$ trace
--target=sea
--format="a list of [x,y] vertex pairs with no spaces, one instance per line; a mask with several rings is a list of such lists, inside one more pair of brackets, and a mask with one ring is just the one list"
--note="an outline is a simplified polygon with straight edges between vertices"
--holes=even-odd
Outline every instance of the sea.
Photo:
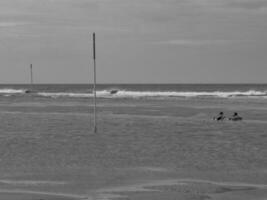
[[[154,98],[161,97],[166,98],[179,97],[215,97],[219,98],[244,97],[250,98],[251,97],[259,97],[266,98],[267,94],[267,84],[101,84],[97,86],[97,96],[101,98],[139,98],[154,97]],[[72,97],[74,98],[93,97],[93,86],[86,84],[59,84],[55,85],[51,84],[42,84],[32,86],[28,85],[23,85],[0,85],[0,95],[5,96],[14,95],[22,95],[26,93],[30,90],[33,90],[35,96],[54,97]]]
[[[94,110],[94,97],[93,86],[89,84],[60,84],[8,85],[0,85],[0,191],[33,194],[61,195],[67,198],[96,200],[123,199],[174,199],[173,195],[180,195],[181,199],[223,199],[220,195],[230,192],[250,189],[257,193],[267,187],[267,84],[97,84],[96,89],[96,110]],[[244,120],[235,122],[228,120],[236,111]],[[216,121],[212,119],[220,112],[224,112],[226,119],[222,121]]]

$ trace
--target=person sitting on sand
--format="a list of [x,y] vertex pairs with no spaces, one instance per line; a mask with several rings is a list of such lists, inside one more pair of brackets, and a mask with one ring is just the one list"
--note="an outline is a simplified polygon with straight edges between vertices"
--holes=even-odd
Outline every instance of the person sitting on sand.
[[224,114],[225,113],[221,112],[217,115],[219,116],[217,116],[212,119],[219,121],[223,121],[225,118]]
[[229,119],[229,120],[236,121],[241,121],[242,119],[243,118],[239,116],[237,112],[235,112],[233,116],[230,118]]

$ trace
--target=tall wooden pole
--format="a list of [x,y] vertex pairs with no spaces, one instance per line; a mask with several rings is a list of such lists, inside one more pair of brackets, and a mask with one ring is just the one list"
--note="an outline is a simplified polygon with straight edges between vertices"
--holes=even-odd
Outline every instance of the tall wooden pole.
[[93,33],[93,52],[94,68],[94,90],[93,88],[94,92],[94,133],[97,133],[97,110],[96,95],[96,53],[95,38],[95,33]]
[[30,66],[30,76],[31,74],[30,79],[31,77],[31,82],[30,82],[32,86],[33,82],[33,78],[32,67],[32,63]]
[[31,85],[31,90],[33,90],[33,74],[32,63],[30,66],[30,75],[31,81],[30,79],[31,83],[30,81]]

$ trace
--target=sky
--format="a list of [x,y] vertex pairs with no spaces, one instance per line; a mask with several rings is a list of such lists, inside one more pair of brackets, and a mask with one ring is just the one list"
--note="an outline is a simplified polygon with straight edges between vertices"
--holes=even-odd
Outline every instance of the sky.
[[93,79],[92,32],[96,32],[96,51],[97,83],[267,83],[267,0],[0,0],[0,83],[29,83],[30,75],[30,64],[33,64],[34,83],[92,83]]

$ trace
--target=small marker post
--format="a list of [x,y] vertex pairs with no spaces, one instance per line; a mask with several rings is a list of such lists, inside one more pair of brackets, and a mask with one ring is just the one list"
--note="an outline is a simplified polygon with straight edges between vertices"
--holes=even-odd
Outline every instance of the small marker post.
[[31,93],[33,90],[33,66],[34,65],[30,64],[30,79],[31,89]]

